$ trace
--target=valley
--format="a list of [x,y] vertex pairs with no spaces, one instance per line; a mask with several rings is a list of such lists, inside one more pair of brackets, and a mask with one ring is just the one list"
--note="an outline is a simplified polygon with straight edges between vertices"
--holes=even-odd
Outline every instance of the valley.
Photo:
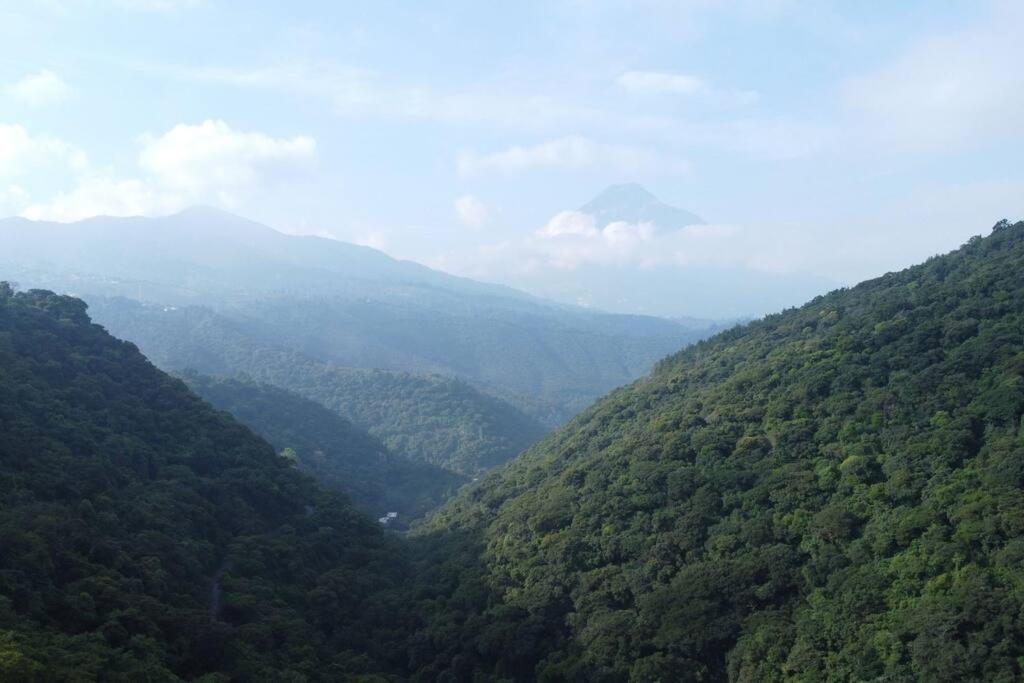
[[0,532],[7,550],[0,565],[0,674],[11,681],[86,676],[123,680],[274,679],[303,680],[839,680],[846,679],[1013,680],[1021,647],[1021,421],[1024,414],[1024,270],[1024,223],[1003,223],[954,252],[731,329],[667,355],[647,376],[614,390],[549,435],[534,417],[458,378],[340,367],[288,346],[261,345],[247,326],[208,310],[97,297],[99,317],[130,330],[180,371],[184,382],[157,369],[137,349],[92,322],[82,299],[0,287]]
[[1024,1],[877,2],[528,0],[516,2],[231,2],[227,0],[48,0],[0,5],[0,683],[1018,683],[1024,680],[1024,48]]

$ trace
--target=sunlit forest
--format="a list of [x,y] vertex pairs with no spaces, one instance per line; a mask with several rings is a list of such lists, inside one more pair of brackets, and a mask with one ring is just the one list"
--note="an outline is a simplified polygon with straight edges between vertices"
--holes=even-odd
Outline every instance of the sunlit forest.
[[1024,680],[1024,219],[1024,4],[1003,0],[886,3],[561,0],[342,3],[203,0],[52,0],[0,4],[0,588],[0,683],[1011,683]]

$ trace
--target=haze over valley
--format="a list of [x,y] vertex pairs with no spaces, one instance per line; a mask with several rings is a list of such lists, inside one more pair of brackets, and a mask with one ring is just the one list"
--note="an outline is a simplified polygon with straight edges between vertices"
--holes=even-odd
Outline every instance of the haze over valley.
[[[163,367],[217,373],[274,373],[271,355],[289,354],[315,364],[441,375],[462,379],[517,404],[548,425],[559,424],[607,391],[644,374],[657,359],[721,325],[715,320],[670,320],[656,317],[606,313],[539,299],[509,288],[456,277],[409,262],[397,261],[374,249],[316,237],[291,236],[218,210],[197,207],[162,219],[99,217],[73,224],[41,223],[16,218],[0,221],[6,244],[0,263],[22,287],[44,287],[81,296],[91,303],[94,315],[113,332],[134,341]],[[251,361],[257,350],[268,356],[256,365]]]
[[0,10],[0,457],[0,681],[395,682],[1024,681],[1024,140],[1023,11],[1011,1],[869,4],[781,2],[322,3],[230,3],[219,0],[58,0],[2,6]]

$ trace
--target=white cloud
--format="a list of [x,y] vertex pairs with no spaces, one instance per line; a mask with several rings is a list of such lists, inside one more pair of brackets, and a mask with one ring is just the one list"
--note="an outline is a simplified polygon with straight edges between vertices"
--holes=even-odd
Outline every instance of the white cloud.
[[124,216],[166,214],[184,207],[178,196],[150,186],[138,179],[121,179],[99,176],[83,177],[73,189],[58,194],[45,202],[31,205],[21,211],[21,215],[34,220],[47,220],[67,222],[98,215]]
[[44,135],[33,135],[23,126],[11,124],[0,124],[0,215],[9,215],[22,212],[31,205],[33,195],[39,192],[51,190],[55,186],[73,184],[83,175],[89,172],[90,166],[86,153],[77,147],[57,138]]
[[263,133],[236,131],[223,121],[208,120],[196,125],[179,124],[159,137],[148,135],[142,137],[143,146],[139,158],[140,167],[150,173],[162,186],[180,193],[194,202],[213,197],[229,206],[238,200],[239,195],[255,187],[310,168],[316,158],[316,142],[311,137],[273,138]]
[[665,159],[650,149],[626,145],[600,143],[581,136],[571,136],[551,140],[531,146],[513,146],[501,151],[488,154],[479,154],[470,150],[460,153],[457,158],[457,168],[460,175],[471,176],[493,171],[508,173],[540,168],[578,169],[601,166],[624,172],[634,173],[655,168],[669,171],[682,172],[688,169],[686,163],[678,159]]
[[29,202],[30,198],[27,192],[20,186],[16,184],[12,184],[4,188],[0,189],[0,216],[21,212]]
[[594,216],[578,211],[562,211],[552,217],[544,227],[535,234],[542,239],[554,238],[566,235],[579,235],[589,237],[597,236],[598,232]]
[[602,226],[596,225],[594,216],[577,211],[564,211],[557,214],[544,226],[535,232],[527,247],[533,254],[533,261],[552,268],[572,270],[584,265],[621,265],[634,264],[651,265],[653,255],[645,247],[655,242],[656,230],[651,223],[630,223],[619,221]]
[[600,226],[593,215],[578,211],[561,211],[524,240],[486,247],[477,255],[485,272],[499,272],[511,268],[523,273],[548,269],[572,271],[585,266],[599,266],[625,268],[649,268],[661,266],[673,266],[739,263],[744,259],[736,243],[730,244],[728,249],[723,249],[721,240],[739,237],[742,233],[738,227],[725,225],[706,225],[692,226],[679,230],[660,230],[649,222],[631,223],[617,220]]
[[666,93],[686,95],[696,93],[705,87],[701,80],[693,75],[648,71],[628,71],[619,75],[616,80],[619,86],[629,91],[648,94],[655,93]]
[[[0,209],[6,213],[17,213],[33,219],[70,220],[101,213],[120,215],[148,213],[161,205],[158,194],[137,180],[114,180],[94,168],[83,150],[58,138],[30,134],[24,127],[17,125],[0,125],[0,179],[12,182],[0,194]],[[53,194],[54,184],[71,188]],[[33,197],[48,195],[46,201],[33,201]]]
[[84,175],[90,172],[90,163],[84,151],[77,147],[55,137],[43,135],[33,135],[24,126],[9,124],[0,124],[0,216],[20,213],[32,205],[33,197],[46,192],[52,192],[54,187],[73,185]]
[[84,171],[88,166],[88,158],[82,150],[59,139],[48,136],[33,136],[22,126],[14,124],[0,124],[0,179],[11,179],[39,173],[52,173],[59,170],[69,170],[76,173]]
[[668,268],[737,268],[765,272],[792,272],[803,265],[807,254],[798,247],[807,235],[772,231],[749,231],[735,225],[714,224],[690,226],[680,229],[660,229],[651,223],[616,221],[600,225],[593,215],[578,211],[560,211],[542,226],[522,238],[482,245],[468,252],[451,252],[433,261],[435,266],[472,277],[484,277],[519,281],[523,277],[537,281],[557,272],[567,273],[587,268],[607,268],[616,271]]
[[[263,133],[234,130],[223,121],[207,121],[194,125],[180,124],[161,135],[141,135],[137,169],[129,175],[119,175],[112,170],[95,168],[80,149],[56,138],[30,135],[21,125],[0,126],[0,180],[12,183],[4,193],[0,207],[36,219],[71,221],[95,215],[163,215],[196,203],[209,203],[231,208],[245,198],[263,194],[295,174],[309,169],[316,161],[316,142],[310,137],[274,138]],[[31,187],[27,191],[21,187],[26,180]],[[16,180],[18,193],[11,193]]]
[[490,211],[484,203],[476,197],[472,195],[466,195],[456,199],[454,206],[455,212],[461,223],[465,226],[472,229],[477,229],[481,228],[490,216]]
[[68,98],[71,93],[71,88],[56,74],[46,69],[27,75],[18,81],[9,85],[5,90],[8,95],[18,101],[31,106],[41,106],[58,103]]

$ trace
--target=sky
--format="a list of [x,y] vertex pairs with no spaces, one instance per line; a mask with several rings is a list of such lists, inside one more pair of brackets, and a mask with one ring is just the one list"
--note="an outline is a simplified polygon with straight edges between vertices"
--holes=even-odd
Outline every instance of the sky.
[[697,213],[709,224],[672,242],[673,268],[729,267],[783,275],[809,274],[848,284],[948,251],[1002,219],[1024,218],[1024,3],[1011,1],[886,2],[657,0],[557,0],[498,3],[471,1],[342,3],[220,0],[38,0],[0,5],[0,214],[69,222],[94,215],[164,215],[197,203],[218,206],[292,233],[317,234],[367,245],[455,273],[527,287],[545,271],[592,266],[642,269],[664,257],[668,246],[639,225],[615,232],[577,229],[571,242],[550,239],[575,226],[573,212],[611,183],[639,182],[664,201]]

